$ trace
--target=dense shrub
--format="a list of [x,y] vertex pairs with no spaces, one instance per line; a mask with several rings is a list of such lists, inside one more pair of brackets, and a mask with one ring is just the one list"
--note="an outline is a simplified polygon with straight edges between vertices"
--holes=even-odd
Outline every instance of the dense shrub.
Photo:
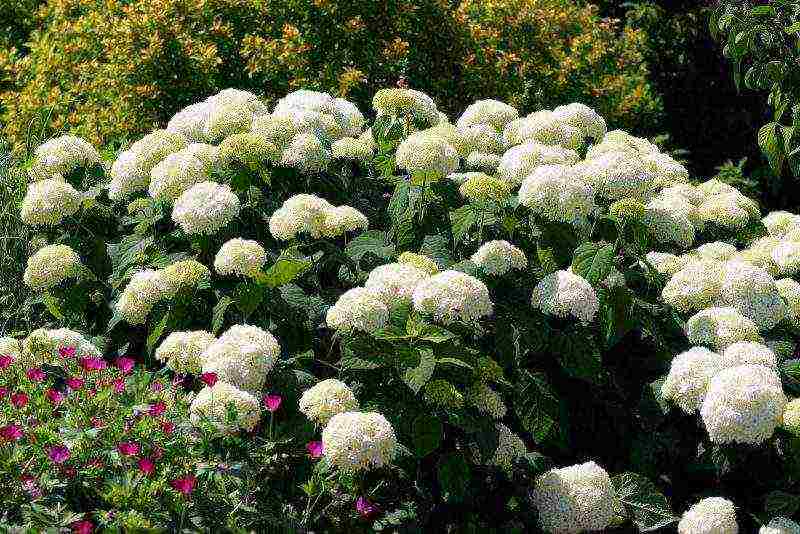
[[[713,524],[731,534],[797,514],[798,441],[797,370],[795,355],[800,298],[800,216],[780,211],[762,217],[757,203],[720,179],[691,184],[687,169],[646,140],[608,127],[590,107],[573,104],[527,114],[494,99],[474,102],[451,124],[424,92],[395,88],[375,93],[370,122],[352,103],[320,93],[297,90],[270,108],[249,92],[227,89],[185,109],[109,161],[79,137],[59,136],[39,146],[26,168],[30,181],[19,215],[35,230],[42,245],[28,260],[22,280],[31,292],[27,303],[49,317],[24,339],[0,339],[0,476],[20,485],[1,494],[4,525],[128,528],[353,531],[392,529],[582,532],[592,530],[705,532]],[[95,411],[106,415],[107,429],[89,428]],[[162,416],[177,425],[168,438],[158,432]]]
[[54,107],[53,128],[72,131],[98,144],[144,133],[184,106],[227,86],[248,88],[272,101],[298,86],[329,90],[364,105],[378,88],[404,78],[414,86],[440,97],[445,111],[454,114],[484,94],[529,107],[552,106],[564,99],[592,101],[614,123],[627,126],[647,124],[659,113],[660,103],[647,81],[641,32],[624,30],[600,18],[593,6],[564,0],[511,0],[451,3],[438,0],[407,2],[359,2],[332,0],[221,2],[134,1],[54,0],[38,10],[29,50],[21,50],[0,65],[12,85],[0,98],[7,133],[17,146],[24,142],[29,122],[44,108]]

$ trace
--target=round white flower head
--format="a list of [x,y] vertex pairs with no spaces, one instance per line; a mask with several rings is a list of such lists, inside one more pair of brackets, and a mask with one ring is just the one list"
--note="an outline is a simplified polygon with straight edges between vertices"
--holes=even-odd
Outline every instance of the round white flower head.
[[471,152],[466,159],[466,167],[471,170],[492,173],[498,169],[501,161],[501,155],[488,153],[476,152]]
[[501,240],[485,242],[471,257],[471,261],[477,265],[486,273],[491,275],[502,276],[514,269],[520,270],[526,268],[528,263],[524,252],[520,249],[507,241]]
[[651,154],[659,153],[658,147],[646,139],[642,138],[636,137],[622,130],[616,130],[607,132],[600,143],[591,147],[587,153],[587,159],[593,159],[609,152],[624,152],[634,156],[642,157]]
[[779,293],[773,277],[764,270],[756,266],[740,261],[729,261],[725,265],[720,294],[715,305],[735,307],[741,314],[749,318],[762,330],[769,330],[785,318],[788,311]]
[[651,194],[655,184],[655,176],[647,167],[641,157],[624,152],[612,151],[603,154],[593,159],[588,159],[578,166],[578,174],[585,181],[593,186],[597,195],[608,200],[617,200],[623,198],[631,198],[645,199]]
[[134,274],[115,305],[115,310],[129,323],[133,325],[144,324],[153,306],[164,297],[164,284],[161,271],[152,270],[143,270]]
[[646,256],[647,261],[660,273],[671,277],[685,267],[689,263],[689,258],[682,256],[677,256],[669,253],[649,252]]
[[305,111],[311,111],[332,114],[335,107],[335,103],[333,97],[329,94],[324,92],[302,89],[291,92],[276,102],[275,112],[282,112],[298,110]]
[[207,117],[203,126],[203,135],[205,139],[212,143],[218,143],[223,139],[231,135],[244,132],[249,131],[252,125],[254,113],[252,108],[248,103],[240,102],[233,102],[214,105],[212,105]]
[[156,130],[135,143],[127,150],[119,154],[110,171],[111,181],[109,185],[109,198],[117,200],[136,192],[146,190],[149,183],[151,170],[164,158],[168,155],[186,148],[188,140],[180,134],[169,132],[165,130]]
[[698,206],[706,199],[705,195],[700,192],[696,186],[686,183],[678,183],[662,189],[660,194],[666,196],[678,196],[683,198],[694,206]]
[[594,193],[591,187],[580,179],[572,168],[561,165],[543,165],[535,168],[532,172],[522,183],[519,192],[519,202],[530,209],[534,213],[552,221],[579,225],[584,223],[589,215],[594,209]]
[[730,230],[736,230],[744,228],[752,220],[760,218],[760,212],[757,203],[738,192],[718,194],[708,197],[698,208],[698,213],[701,220],[705,223],[712,223],[722,228]]
[[500,394],[495,391],[483,382],[477,382],[468,389],[466,396],[467,401],[480,412],[489,416],[495,419],[501,419],[506,416],[507,409]]
[[351,137],[345,137],[334,142],[331,148],[332,158],[336,159],[351,160],[366,163],[370,161],[374,154],[374,148],[369,144],[357,138]]
[[373,412],[366,413],[362,412],[351,411],[337,414],[330,419],[322,433],[322,439],[324,455],[332,465],[343,471],[352,472],[382,467],[392,462],[396,453],[397,441],[393,427],[383,415]]
[[571,316],[584,323],[591,323],[599,308],[599,304],[595,290],[584,278],[569,271],[560,270],[550,274],[544,277],[533,290],[531,301],[532,306],[541,310],[545,314],[563,318]]
[[0,337],[0,356],[9,356],[15,359],[19,358],[21,351],[21,346],[18,340],[14,338],[10,337]]
[[79,256],[72,248],[66,245],[57,244],[45,246],[32,255],[28,260],[23,277],[24,283],[32,289],[37,290],[48,289],[58,285],[65,280],[77,277],[80,273],[82,264]]
[[484,100],[479,100],[468,106],[460,117],[457,122],[457,127],[462,128],[480,124],[491,125],[496,131],[502,131],[507,124],[519,117],[519,113],[514,107],[497,100],[488,99]]
[[731,259],[738,259],[762,268],[774,276],[779,275],[780,269],[775,263],[772,257],[772,251],[782,242],[771,236],[765,236],[757,239],[749,245],[749,247],[735,254]]
[[81,334],[72,330],[64,328],[51,330],[40,328],[32,332],[21,342],[19,354],[23,365],[27,367],[40,365],[45,363],[58,366],[63,365],[63,359],[60,353],[62,349],[75,349],[75,358],[90,357],[101,357],[101,352],[87,339]]
[[584,137],[597,141],[602,140],[607,132],[606,120],[593,109],[581,103],[573,103],[556,107],[553,111],[554,117],[563,123],[567,124],[576,128],[582,133]]
[[686,413],[691,414],[698,410],[706,394],[709,380],[721,371],[735,364],[730,358],[724,357],[704,347],[694,347],[673,358],[669,372],[662,386],[661,391],[663,397],[672,401]]
[[33,181],[53,178],[53,174],[67,175],[79,168],[93,166],[101,163],[100,155],[92,145],[82,138],[70,135],[64,135],[45,141],[34,150],[34,159],[28,173]]
[[173,201],[190,187],[207,179],[207,168],[200,159],[182,151],[167,156],[153,168],[150,174],[151,179],[148,190],[150,196],[156,200]]
[[333,106],[333,114],[341,128],[343,135],[355,137],[362,133],[366,120],[364,116],[355,104],[343,98],[335,98]]
[[497,173],[500,178],[515,186],[521,184],[524,178],[531,174],[535,168],[541,165],[574,165],[578,160],[578,154],[573,150],[556,147],[550,147],[534,142],[528,142],[509,149],[503,154],[497,167]]
[[702,259],[717,261],[724,261],[732,258],[737,251],[736,247],[727,243],[716,241],[717,242],[708,243],[698,246],[695,250],[696,254]]
[[281,349],[279,343],[271,333],[254,326],[244,325],[235,325],[225,332],[205,350],[201,358],[203,362],[202,372],[215,372],[220,381],[226,382],[240,389],[256,394],[262,389],[267,375],[275,365]]
[[378,117],[386,114],[398,116],[413,115],[419,120],[428,125],[434,125],[441,121],[435,102],[426,94],[416,90],[403,88],[385,88],[377,91],[373,97],[372,105]]
[[266,262],[267,257],[265,249],[261,245],[255,241],[235,238],[225,242],[215,256],[214,267],[217,273],[223,276],[242,276],[244,277],[253,276],[259,272]]
[[787,306],[789,318],[796,324],[800,324],[800,283],[790,278],[776,280],[776,286],[780,294]]
[[208,102],[204,101],[187,106],[176,113],[169,121],[166,128],[168,132],[179,134],[191,141],[196,142],[203,142],[207,141],[203,129],[212,108]]
[[244,166],[260,166],[266,163],[275,163],[281,159],[281,152],[273,143],[257,133],[247,132],[229,135],[220,143],[218,151],[218,160],[221,165],[228,166],[238,163]]
[[[503,145],[501,135],[490,125],[482,124],[465,127],[454,128],[453,133],[452,140],[448,140],[462,157],[466,158],[470,154],[474,152],[496,154],[502,154],[505,149]],[[441,122],[436,128],[443,126]]]
[[200,160],[203,164],[207,173],[210,173],[219,166],[220,160],[220,153],[219,148],[213,145],[201,143],[191,143],[184,149],[177,153],[193,156]]
[[666,303],[683,313],[696,310],[701,310],[712,305],[719,295],[721,290],[724,273],[722,263],[702,259],[701,261],[688,261],[685,266],[672,276],[662,291],[662,297]]
[[436,262],[428,256],[407,251],[402,253],[398,257],[397,262],[403,264],[411,265],[423,271],[429,275],[433,275],[439,273],[439,268]]
[[448,270],[435,275],[422,281],[413,292],[412,299],[415,310],[431,315],[435,320],[448,324],[459,321],[469,324],[477,324],[481,318],[491,315],[493,311],[493,305],[486,285],[476,278],[458,271]]
[[773,211],[762,218],[762,222],[771,236],[779,238],[782,237],[789,231],[800,227],[800,215],[784,211]]
[[791,241],[789,242],[783,242],[778,245],[772,250],[771,257],[773,261],[779,270],[779,274],[783,276],[792,276],[800,272],[800,242]]
[[782,516],[779,516],[774,518],[767,524],[761,527],[758,534],[800,534],[800,525],[792,520]]
[[369,225],[369,221],[367,217],[358,210],[350,206],[342,205],[344,206],[330,207],[325,210],[320,232],[323,236],[332,238],[344,235],[345,233],[368,229]]
[[331,158],[331,153],[316,136],[308,133],[300,133],[295,136],[287,147],[283,152],[281,161],[282,165],[294,168],[301,172],[311,174],[320,172],[326,169]]
[[678,534],[738,534],[739,528],[736,519],[735,505],[729,500],[719,497],[711,497],[703,499],[691,507],[682,517],[678,525]]
[[229,186],[211,181],[206,181],[195,185],[184,192],[176,201],[172,213],[172,218],[186,234],[199,234],[212,235],[228,224],[238,215],[240,208],[240,202]]
[[581,130],[562,121],[551,110],[541,110],[522,118],[517,119],[507,124],[503,131],[503,141],[506,146],[510,147],[530,141],[535,141],[550,146],[560,146],[572,149],[576,149],[583,145],[585,138]]
[[787,403],[786,407],[785,407],[782,419],[782,427],[791,433],[795,436],[800,437],[800,398],[795,398]]
[[335,415],[340,413],[358,410],[359,404],[352,391],[346,384],[336,379],[331,378],[320,382],[304,392],[299,401],[299,410],[311,421],[324,426]]
[[514,433],[505,425],[501,423],[497,423],[496,428],[498,432],[498,445],[492,457],[488,460],[487,464],[496,466],[508,471],[512,470],[514,461],[519,457],[527,454],[527,447],[522,439]]
[[300,233],[306,233],[315,238],[322,237],[325,226],[325,220],[328,212],[333,206],[325,200],[317,196],[306,194],[299,194],[291,197],[285,201],[281,208],[275,211],[269,220],[270,231],[275,239],[288,240],[293,239]]
[[250,431],[258,424],[261,416],[261,410],[258,399],[254,395],[225,382],[218,381],[211,387],[204,387],[193,400],[189,408],[191,424],[197,426],[203,423],[210,424],[220,431],[227,433],[235,433],[241,430]]
[[721,352],[731,344],[742,341],[754,341],[759,342],[763,341],[754,322],[732,307],[712,307],[701,311],[690,318],[686,324],[686,335],[692,344],[710,347]]
[[398,302],[410,302],[414,291],[420,282],[430,277],[430,273],[422,270],[412,264],[398,263],[391,263],[377,267],[370,272],[364,286],[389,307]]
[[[504,180],[478,172],[463,173],[466,179],[461,184],[459,188],[460,194],[472,202],[480,203],[490,201],[500,203],[508,199],[511,195],[511,184]],[[460,173],[454,173],[447,176],[452,180],[460,176]]]
[[715,443],[740,443],[758,445],[772,436],[776,427],[781,423],[787,399],[783,392],[780,379],[775,371],[761,365],[741,365],[723,370],[711,379],[700,412],[710,440]]
[[743,341],[729,345],[723,352],[723,356],[738,365],[751,364],[759,364],[777,371],[778,359],[774,351],[764,344],[750,341]]
[[615,493],[608,473],[593,461],[548,471],[538,478],[532,493],[532,498],[539,515],[539,521],[544,531],[553,534],[577,534],[587,531],[597,531],[605,529],[611,522],[615,515],[614,503]]
[[168,266],[161,271],[161,279],[164,296],[171,299],[181,291],[191,291],[209,284],[211,274],[209,269],[199,262],[193,259],[178,261]]
[[411,174],[420,173],[432,173],[441,178],[447,176],[458,168],[459,159],[456,150],[444,138],[425,132],[418,132],[410,136],[401,142],[396,152],[396,162],[398,166]]
[[681,197],[666,197],[660,196],[650,200],[647,204],[643,222],[656,242],[674,244],[681,248],[688,248],[694,243],[695,235],[695,228],[690,218],[694,209],[689,202]]
[[740,192],[734,187],[717,179],[711,179],[696,186],[697,190],[706,198],[720,194],[735,194]]
[[59,224],[66,218],[72,216],[81,208],[82,194],[75,189],[68,183],[62,180],[52,179],[44,179],[39,181],[29,184],[22,202],[20,216],[23,223],[30,225],[44,225],[51,226]]
[[378,294],[370,289],[360,288],[353,288],[341,295],[334,306],[328,309],[326,316],[326,324],[333,329],[347,334],[357,331],[372,333],[382,329],[387,323],[389,319],[389,309]]
[[169,334],[155,351],[155,357],[176,373],[200,374],[203,362],[203,353],[216,339],[212,334],[206,331],[177,331]]
[[643,159],[648,170],[654,174],[655,178],[655,187],[658,188],[670,186],[674,184],[688,182],[689,178],[689,173],[685,166],[680,163],[667,154],[658,153],[645,155]]

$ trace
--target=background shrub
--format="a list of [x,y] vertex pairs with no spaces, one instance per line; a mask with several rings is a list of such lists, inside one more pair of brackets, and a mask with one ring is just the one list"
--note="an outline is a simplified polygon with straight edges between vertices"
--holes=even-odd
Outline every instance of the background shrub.
[[410,85],[433,95],[447,113],[455,113],[477,98],[490,96],[533,108],[574,100],[591,103],[612,122],[626,127],[652,123],[660,109],[660,101],[647,80],[643,32],[632,28],[620,32],[618,25],[601,19],[595,6],[562,0],[501,0],[492,2],[421,0],[406,3],[331,0],[203,1],[139,1],[53,0],[36,12],[29,50],[12,53],[6,44],[0,55],[0,67],[9,86],[0,99],[0,107],[8,136],[18,148],[24,142],[29,121],[43,108],[53,106],[53,128],[73,131],[99,144],[146,132],[182,107],[229,85],[261,92],[268,101],[299,87],[330,90],[364,105],[376,89],[405,78]]

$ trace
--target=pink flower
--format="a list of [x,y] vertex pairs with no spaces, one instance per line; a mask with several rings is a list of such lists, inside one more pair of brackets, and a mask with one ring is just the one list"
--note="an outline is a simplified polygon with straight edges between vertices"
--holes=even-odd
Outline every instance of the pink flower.
[[68,460],[70,456],[70,451],[66,446],[60,445],[58,446],[51,446],[48,452],[48,456],[50,460],[57,464],[61,464]]
[[266,409],[272,413],[276,412],[280,407],[282,403],[282,397],[278,395],[269,394],[264,396],[263,403]]
[[68,467],[63,469],[63,474],[68,478],[74,478],[77,474],[77,470],[73,467]]
[[0,438],[10,441],[17,441],[21,439],[24,435],[22,431],[21,427],[15,424],[11,424],[6,426],[0,427]]
[[311,441],[306,444],[306,450],[308,451],[309,455],[312,459],[317,459],[323,456],[324,449],[322,441]]
[[100,428],[104,426],[104,423],[100,418],[96,417],[92,417],[90,421],[92,428]]
[[90,534],[93,530],[94,526],[92,522],[87,520],[83,520],[72,524],[71,527],[73,532],[77,534]]
[[165,413],[166,409],[166,403],[162,401],[157,402],[149,406],[148,413],[150,416],[157,417]]
[[163,433],[168,435],[173,433],[174,431],[176,426],[173,422],[169,421],[162,421],[160,426]]
[[121,377],[116,379],[112,382],[115,393],[121,393],[125,391],[125,380]]
[[21,408],[27,405],[28,401],[28,396],[23,392],[15,392],[10,397],[11,404],[17,408]]
[[14,362],[14,358],[10,355],[0,355],[0,370],[6,369],[7,368]]
[[60,404],[64,398],[64,394],[60,391],[53,388],[49,388],[45,395],[48,400],[55,405]]
[[78,390],[82,388],[85,382],[82,378],[78,377],[68,377],[65,382],[68,387],[73,390]]
[[187,496],[192,493],[196,482],[196,478],[191,475],[187,475],[187,476],[170,481],[170,484],[174,489],[182,494]]
[[76,351],[75,347],[61,347],[63,348],[59,348],[59,354],[62,359],[67,358],[71,358],[75,356],[76,352]]
[[160,382],[153,382],[150,387],[152,391],[157,392],[163,391],[164,387],[164,385]]
[[218,377],[216,373],[212,372],[205,372],[200,375],[201,380],[209,387],[213,387],[217,381]]
[[8,393],[8,389],[5,387],[0,387],[0,399],[3,399]]
[[107,362],[103,358],[97,357],[83,357],[79,359],[79,364],[84,371],[95,371],[102,370],[107,368]]
[[28,379],[34,382],[42,382],[46,379],[46,375],[39,367],[35,367],[27,370],[26,375]]
[[134,456],[138,454],[139,450],[139,445],[133,442],[120,442],[117,446],[117,450],[124,456]]
[[357,511],[363,518],[368,519],[377,513],[378,513],[379,509],[376,505],[370,502],[367,498],[361,496],[357,499],[355,507]]
[[149,476],[149,475],[153,474],[155,469],[155,465],[153,461],[149,458],[143,457],[138,460],[137,464],[140,471],[144,474]]
[[131,358],[127,357],[121,357],[116,360],[115,365],[123,374],[128,374],[132,371],[135,366],[135,360]]

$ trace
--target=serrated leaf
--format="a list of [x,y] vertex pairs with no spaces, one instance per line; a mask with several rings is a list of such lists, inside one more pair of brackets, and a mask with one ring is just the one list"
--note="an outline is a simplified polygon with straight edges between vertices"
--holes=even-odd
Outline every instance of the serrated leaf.
[[582,277],[594,286],[608,275],[614,265],[615,246],[611,244],[600,242],[589,242],[581,244],[575,251],[572,265],[572,269],[574,273]]
[[428,414],[421,414],[412,422],[412,442],[414,447],[414,451],[417,457],[422,458],[435,451],[439,446],[442,440],[443,427],[438,418]]
[[50,314],[55,318],[63,321],[65,318],[64,312],[62,311],[60,302],[53,295],[46,291],[42,296],[42,301]]
[[312,266],[312,262],[303,258],[298,258],[287,255],[281,255],[272,266],[263,273],[261,273],[254,279],[260,284],[262,284],[272,289],[277,288],[285,284],[292,282],[305,272]]
[[474,209],[471,205],[465,205],[449,213],[452,228],[452,232],[454,239],[457,244],[462,242],[477,221],[477,215]]
[[358,263],[365,254],[372,254],[381,259],[386,260],[390,260],[394,257],[395,248],[388,240],[388,236],[385,232],[377,230],[371,230],[361,234],[348,243],[345,251],[348,256]]
[[623,505],[633,522],[641,532],[651,532],[669,525],[677,521],[665,496],[659,492],[658,488],[654,484],[644,477],[635,473],[624,473],[611,478],[615,489],[616,495]]
[[425,255],[432,259],[438,264],[440,268],[446,268],[454,262],[450,252],[450,242],[445,236],[439,235],[429,235],[424,237],[419,253]]
[[443,343],[457,337],[456,334],[440,326],[427,324],[429,325],[425,325],[420,339],[437,344]]
[[159,340],[165,332],[170,320],[170,312],[165,312],[150,331],[147,338],[146,344],[147,352],[151,354]]
[[781,171],[785,158],[785,154],[783,144],[783,137],[779,131],[780,125],[774,121],[763,126],[758,133],[758,144],[762,151],[766,156],[773,171],[778,175]]
[[764,512],[770,516],[778,516],[793,517],[800,507],[800,496],[795,495],[785,492],[776,490],[769,493],[764,497]]
[[514,395],[514,408],[524,427],[533,437],[537,444],[541,444],[557,438],[561,434],[560,421],[561,414],[560,401],[548,382],[544,373],[532,373],[523,369],[516,384]]
[[420,348],[417,353],[419,358],[419,364],[412,368],[407,369],[403,374],[403,380],[416,395],[422,387],[429,381],[433,374],[436,364],[436,359],[432,350],[428,348]]
[[228,308],[234,301],[233,299],[227,296],[222,296],[213,309],[212,316],[211,333],[215,335],[220,331],[224,322],[225,314]]
[[242,282],[237,285],[234,291],[234,297],[237,308],[248,318],[259,306],[266,295],[267,290],[265,285],[252,282]]

